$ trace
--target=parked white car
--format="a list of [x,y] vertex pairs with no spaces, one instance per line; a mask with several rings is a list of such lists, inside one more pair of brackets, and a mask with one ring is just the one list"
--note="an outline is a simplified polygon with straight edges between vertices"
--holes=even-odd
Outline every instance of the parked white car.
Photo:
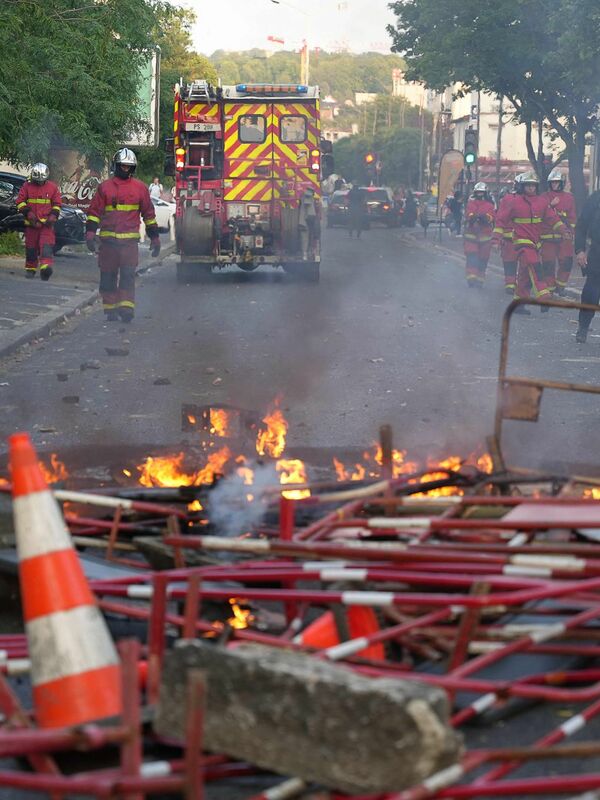
[[[175,217],[176,207],[175,203],[167,201],[161,198],[151,198],[155,209],[155,214],[158,226],[159,232],[164,233],[168,232],[171,240],[175,240]],[[145,226],[143,221],[141,221],[140,228],[140,240],[143,243],[147,237]]]
[[161,198],[153,198],[152,201],[155,208],[158,227],[160,232],[169,232],[172,228],[174,231],[176,205]]

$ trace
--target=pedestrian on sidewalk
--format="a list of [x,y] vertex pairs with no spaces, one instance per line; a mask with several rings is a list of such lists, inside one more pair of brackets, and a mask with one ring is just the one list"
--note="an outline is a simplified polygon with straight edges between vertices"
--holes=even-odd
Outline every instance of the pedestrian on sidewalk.
[[[513,240],[517,253],[517,273],[514,299],[532,297],[538,298],[550,295],[550,289],[546,284],[541,261],[541,235],[544,228],[549,228],[567,238],[571,236],[570,231],[560,218],[545,196],[539,194],[539,179],[532,170],[517,177],[517,193],[511,196],[510,202],[497,213],[497,226],[494,236],[496,243],[500,242],[502,230],[512,229]],[[529,309],[519,306],[515,313],[530,314]],[[549,307],[543,306],[541,311],[547,311]]]
[[163,187],[158,176],[155,176],[152,181],[149,185],[149,193],[152,200],[157,199],[161,199],[163,191]]
[[[560,296],[565,296],[565,288],[568,282],[573,265],[574,255],[573,238],[566,239],[550,229],[545,229],[542,233],[542,260],[546,281],[549,288]],[[565,177],[558,169],[553,169],[548,176],[547,183],[548,189],[545,195],[559,216],[573,233],[577,219],[573,194],[565,190]]]
[[54,225],[60,214],[62,198],[57,184],[49,180],[49,169],[46,164],[39,162],[33,165],[28,179],[21,187],[16,200],[17,209],[25,218],[25,278],[34,278],[39,264],[41,280],[48,281],[53,272],[53,262],[55,239]]
[[356,232],[358,240],[365,225],[366,207],[366,203],[363,191],[354,183],[347,196],[348,212],[348,226],[350,239],[354,230]]
[[99,288],[107,321],[129,322],[133,319],[135,308],[135,272],[138,265],[138,251],[140,216],[144,221],[150,241],[151,257],[158,257],[161,247],[154,207],[147,186],[133,176],[137,165],[137,159],[133,151],[128,148],[122,148],[114,155],[113,166],[114,176],[102,182],[95,193],[88,210],[86,229],[86,243],[90,252],[96,253],[96,231],[100,228],[100,245],[98,255],[98,265],[100,269],[100,281]]
[[451,218],[451,229],[455,236],[461,237],[462,213],[463,208],[462,195],[460,191],[455,191],[454,194],[447,199],[447,206],[450,212]]
[[494,204],[487,191],[487,186],[485,182],[477,182],[474,187],[473,194],[469,200],[465,211],[464,250],[466,258],[466,278],[469,288],[482,288],[491,251],[495,211]]
[[[587,198],[576,224],[574,249],[576,254],[576,260],[586,280],[581,295],[581,302],[587,304],[598,305],[600,300],[600,191],[595,191]],[[580,309],[579,316],[579,324],[576,336],[576,342],[585,343],[594,312]],[[589,239],[590,245],[587,250]]]

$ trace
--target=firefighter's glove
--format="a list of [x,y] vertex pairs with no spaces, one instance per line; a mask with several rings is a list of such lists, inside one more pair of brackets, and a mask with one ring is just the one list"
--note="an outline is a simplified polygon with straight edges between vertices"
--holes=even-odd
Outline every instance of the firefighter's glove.
[[27,220],[31,226],[37,228],[41,227],[41,223],[34,213],[32,211],[28,211],[26,217]]
[[86,245],[88,250],[92,253],[96,254],[96,242],[95,233],[92,231],[88,231],[86,234]]
[[56,214],[50,213],[45,221],[45,225],[50,228],[53,227],[56,222],[58,218]]
[[161,249],[161,243],[160,238],[156,237],[151,239],[150,244],[150,253],[153,258],[157,258],[160,253]]

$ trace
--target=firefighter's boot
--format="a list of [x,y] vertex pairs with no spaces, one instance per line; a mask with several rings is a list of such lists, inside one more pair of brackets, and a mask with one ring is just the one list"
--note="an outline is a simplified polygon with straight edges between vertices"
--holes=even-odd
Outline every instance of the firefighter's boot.
[[53,273],[53,270],[51,266],[47,265],[48,266],[40,266],[40,277],[42,281],[48,281]]
[[26,268],[25,269],[25,278],[28,279],[34,279],[36,276],[36,269]]
[[118,322],[120,319],[119,315],[116,309],[111,309],[107,311],[106,310],[105,315],[106,321],[111,322]]
[[575,338],[577,343],[586,343],[588,331],[588,329],[580,325],[577,330]]
[[127,323],[131,323],[134,317],[134,312],[132,308],[125,307],[118,309],[118,314],[122,322]]

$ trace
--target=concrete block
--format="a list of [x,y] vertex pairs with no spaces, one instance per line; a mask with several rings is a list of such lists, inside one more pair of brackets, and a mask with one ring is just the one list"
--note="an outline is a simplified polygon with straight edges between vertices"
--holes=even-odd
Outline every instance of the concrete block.
[[205,718],[205,747],[212,752],[225,753],[283,775],[290,775],[352,794],[398,791],[411,786],[455,762],[461,751],[461,737],[448,725],[448,704],[444,691],[414,681],[365,678],[350,669],[295,652],[245,643],[229,650],[202,642],[181,642],[165,659],[155,726],[159,734],[184,738],[186,675],[189,669],[203,669],[207,676],[207,706]]

